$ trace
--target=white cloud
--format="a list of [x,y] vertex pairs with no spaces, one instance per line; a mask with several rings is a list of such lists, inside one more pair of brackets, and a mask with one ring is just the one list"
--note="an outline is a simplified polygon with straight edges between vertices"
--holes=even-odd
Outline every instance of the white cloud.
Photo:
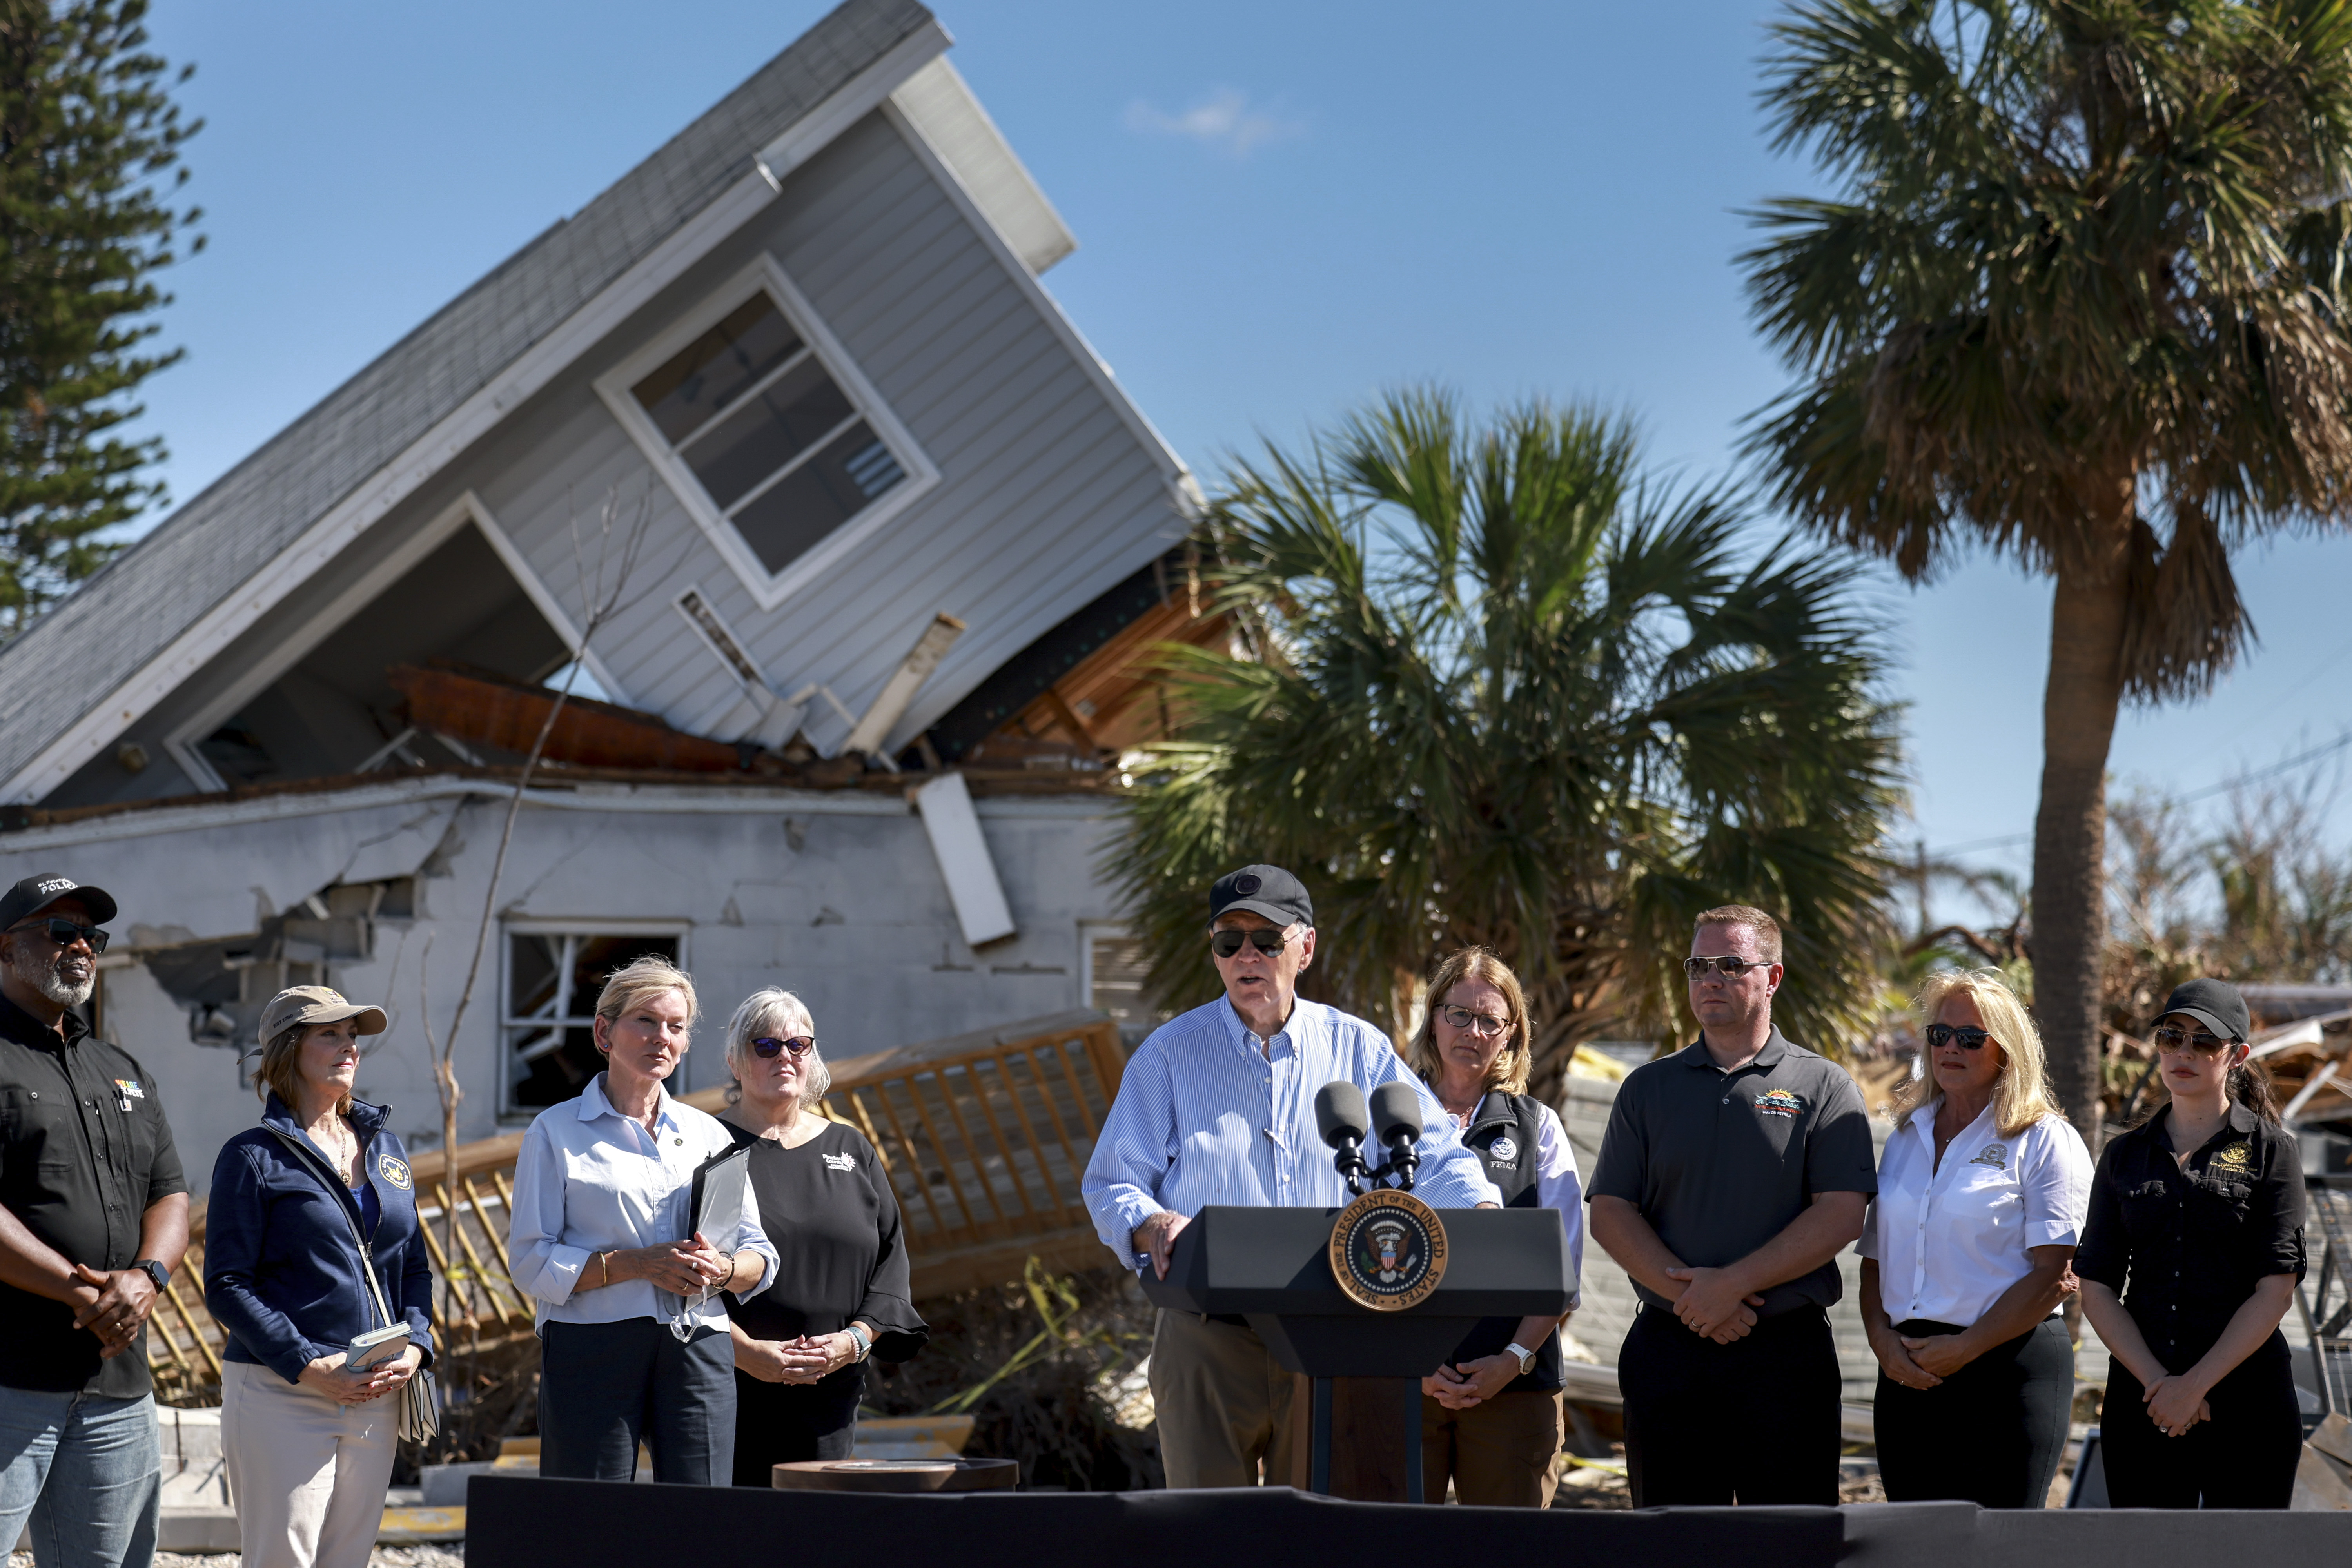
[[1130,104],[1124,117],[1128,130],[1141,134],[1180,136],[1219,149],[1234,157],[1245,157],[1258,145],[1303,134],[1306,123],[1268,106],[1254,106],[1245,93],[1231,88],[1218,89],[1180,113],[1171,114],[1140,99]]

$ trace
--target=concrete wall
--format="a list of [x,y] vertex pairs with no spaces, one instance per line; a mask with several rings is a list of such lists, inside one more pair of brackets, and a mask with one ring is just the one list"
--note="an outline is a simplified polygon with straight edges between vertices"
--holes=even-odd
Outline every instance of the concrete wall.
[[[1091,797],[984,797],[976,808],[1020,932],[976,955],[964,946],[920,821],[898,795],[751,788],[584,786],[538,793],[521,815],[499,888],[499,919],[678,921],[706,1014],[680,1086],[691,1089],[726,1081],[719,1045],[726,1014],[751,989],[782,984],[809,1002],[825,1053],[840,1058],[1082,1005],[1081,923],[1118,917],[1094,867],[1110,827],[1106,802]],[[445,1034],[468,963],[505,807],[505,795],[470,794],[457,781],[421,778],[357,791],[152,811],[0,837],[0,881],[50,869],[109,889],[122,906],[105,977],[104,1031],[138,1057],[161,1089],[195,1190],[205,1191],[217,1146],[257,1114],[232,1050],[193,1044],[190,1012],[160,985],[142,958],[178,944],[246,932],[330,886],[423,872],[415,918],[377,920],[371,955],[326,964],[331,984],[391,1010],[394,1026],[371,1044],[359,1082],[363,1097],[393,1104],[395,1128],[418,1145],[438,1146],[439,1119],[420,1013]],[[497,929],[459,1039],[463,1141],[499,1130],[501,946]]]

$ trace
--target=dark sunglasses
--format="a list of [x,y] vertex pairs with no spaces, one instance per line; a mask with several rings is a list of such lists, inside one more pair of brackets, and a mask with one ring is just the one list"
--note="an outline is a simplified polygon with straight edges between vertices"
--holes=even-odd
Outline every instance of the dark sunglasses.
[[105,952],[110,940],[110,933],[95,927],[83,925],[63,918],[51,918],[45,921],[28,922],[11,929],[15,931],[43,930],[51,942],[61,949],[68,947],[76,941],[85,942],[93,954]]
[[1682,966],[1687,977],[1696,981],[1711,968],[1727,977],[1738,979],[1750,969],[1769,968],[1769,964],[1756,961],[1750,961],[1736,955],[1685,958]]
[[1247,931],[1227,930],[1213,932],[1210,943],[1213,952],[1217,957],[1229,959],[1239,953],[1245,941],[1262,953],[1271,954],[1280,952],[1288,943],[1286,932],[1267,928],[1257,928]]
[[786,1051],[795,1058],[803,1057],[814,1048],[815,1041],[811,1037],[797,1037],[787,1038],[762,1037],[751,1039],[748,1044],[755,1054],[763,1058],[772,1058]]
[[1972,1051],[1980,1049],[1994,1037],[1986,1029],[1975,1026],[1957,1026],[1937,1023],[1928,1026],[1925,1032],[1927,1040],[1931,1047],[1939,1049],[1948,1044],[1957,1044],[1963,1049]]
[[2192,1050],[2200,1055],[2213,1056],[2229,1049],[2233,1042],[2202,1030],[2193,1031],[2179,1026],[2167,1025],[2156,1028],[2149,1037],[2151,1043],[2159,1050]]

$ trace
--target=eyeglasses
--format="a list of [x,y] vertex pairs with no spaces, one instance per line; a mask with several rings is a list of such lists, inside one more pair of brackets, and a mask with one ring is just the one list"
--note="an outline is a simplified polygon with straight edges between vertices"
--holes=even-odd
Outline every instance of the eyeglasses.
[[1687,977],[1696,982],[1712,967],[1717,972],[1734,980],[1742,977],[1748,970],[1769,968],[1769,964],[1734,955],[1691,957],[1685,960],[1682,966]]
[[1239,953],[1245,941],[1260,953],[1273,954],[1283,951],[1289,942],[1287,932],[1268,928],[1255,928],[1246,931],[1229,929],[1212,932],[1210,942],[1213,952],[1219,958],[1230,959]]
[[762,1037],[751,1039],[748,1043],[754,1053],[761,1058],[772,1058],[787,1051],[796,1058],[813,1050],[816,1043],[811,1037],[797,1037],[786,1038]]
[[2228,1049],[2234,1043],[2202,1030],[2192,1031],[2180,1026],[2165,1024],[2151,1031],[2150,1041],[2158,1050],[2177,1052],[2186,1050],[2207,1056],[2216,1055]]
[[1974,1026],[1956,1026],[1939,1023],[1929,1026],[1925,1032],[1927,1042],[1931,1047],[1939,1049],[1948,1044],[1958,1044],[1963,1050],[1974,1051],[1981,1048],[1994,1037],[1984,1028]]
[[52,943],[60,948],[70,947],[77,940],[85,942],[93,954],[104,952],[110,941],[110,933],[92,926],[83,925],[63,918],[51,918],[45,921],[30,922],[12,928],[12,931],[18,931],[43,930]]
[[1507,1020],[1482,1014],[1460,1005],[1447,1005],[1440,1007],[1439,1015],[1451,1027],[1482,1037],[1501,1037],[1510,1026]]

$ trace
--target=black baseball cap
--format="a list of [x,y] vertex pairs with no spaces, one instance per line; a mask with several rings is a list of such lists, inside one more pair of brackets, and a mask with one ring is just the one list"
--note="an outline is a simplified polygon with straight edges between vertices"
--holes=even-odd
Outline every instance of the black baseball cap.
[[78,885],[70,879],[53,873],[42,873],[17,881],[0,900],[0,931],[9,930],[70,894],[84,903],[94,924],[104,925],[115,920],[118,910],[116,901],[100,888]]
[[1311,900],[1303,883],[1286,869],[1267,864],[1254,864],[1225,874],[1213,884],[1210,895],[1210,920],[1212,924],[1224,913],[1238,910],[1257,913],[1283,929],[1300,922],[1312,927],[1314,920]]
[[2242,1041],[2251,1037],[2251,1011],[2236,988],[2218,979],[2200,978],[2184,983],[2171,993],[2158,1016],[2182,1013],[2205,1026],[2215,1034],[2230,1041]]

